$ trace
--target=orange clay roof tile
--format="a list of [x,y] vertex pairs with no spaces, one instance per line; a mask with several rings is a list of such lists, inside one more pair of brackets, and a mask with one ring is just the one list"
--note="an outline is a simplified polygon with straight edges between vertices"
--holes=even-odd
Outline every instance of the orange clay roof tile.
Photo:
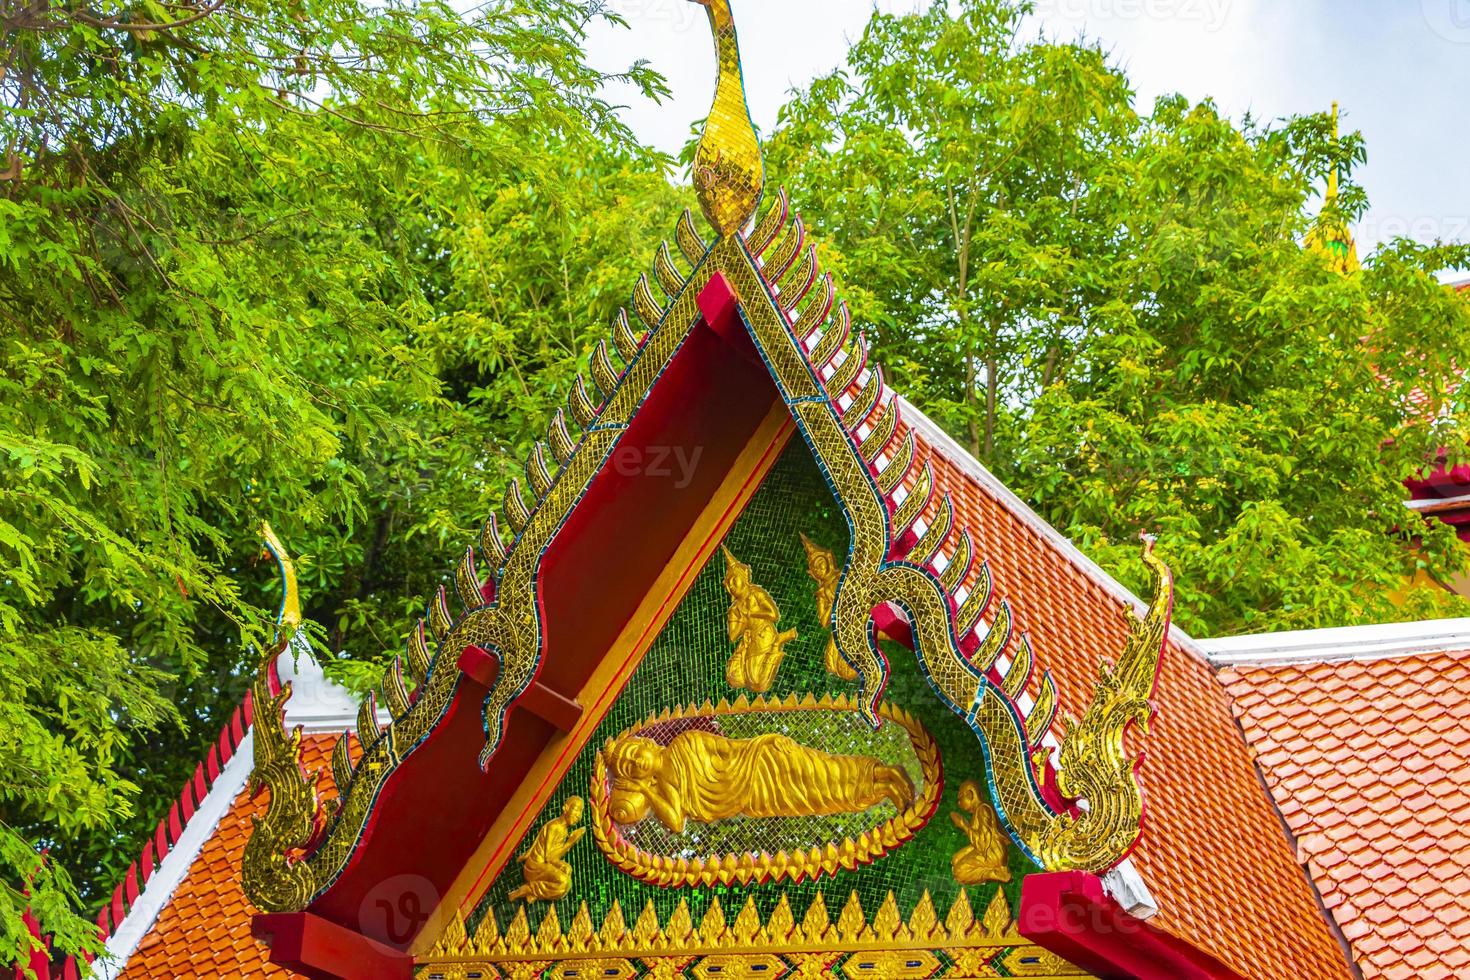
[[[1218,958],[1247,978],[1271,977],[1288,967],[1296,980],[1348,977],[1344,954],[1323,918],[1306,875],[1294,855],[1230,709],[1229,699],[1207,663],[1170,641],[1154,700],[1159,714],[1137,746],[1147,753],[1141,776],[1147,799],[1145,834],[1133,860],[1161,906],[1156,925]],[[1079,715],[1096,682],[1100,658],[1115,659],[1122,651],[1129,626],[1123,603],[1030,522],[1037,520],[976,476],[973,462],[956,463],[930,440],[921,440],[921,458],[932,461],[938,490],[953,497],[957,525],[970,527],[980,555],[988,559],[997,595],[1009,598],[1020,628],[1028,630],[1040,665],[1051,670],[1061,692],[1062,712]],[[1258,694],[1261,705],[1276,703],[1267,694]]]
[[[126,964],[119,980],[174,980],[187,977],[212,977],[251,980],[296,978],[301,975],[268,962],[266,947],[251,936],[251,918],[255,911],[244,895],[240,879],[241,857],[251,829],[251,816],[263,815],[268,793],[251,800],[242,792],[195,858],[186,877],[178,885],[158,919]],[[331,735],[304,735],[302,762],[309,770],[326,769],[334,739]],[[330,793],[330,775],[323,775],[324,792]]]
[[[1444,980],[1464,976],[1470,961],[1470,902],[1465,882],[1470,863],[1470,837],[1463,832],[1470,795],[1470,651],[1414,654],[1374,660],[1226,668],[1221,674],[1247,738],[1259,752],[1268,785],[1317,878],[1322,897],[1348,939],[1364,976]],[[1346,799],[1303,791],[1301,777],[1326,763],[1345,773],[1361,790]]]

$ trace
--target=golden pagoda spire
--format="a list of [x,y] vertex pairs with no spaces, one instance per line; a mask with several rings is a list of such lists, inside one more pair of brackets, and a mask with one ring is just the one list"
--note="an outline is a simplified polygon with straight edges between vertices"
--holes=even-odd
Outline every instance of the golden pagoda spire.
[[754,215],[761,199],[763,180],[761,152],[746,102],[736,32],[729,0],[692,0],[706,7],[715,42],[718,66],[718,79],[712,106],[694,157],[693,177],[700,206],[706,218],[722,238],[739,232]]
[[[1354,239],[1338,213],[1339,179],[1338,167],[1334,164],[1329,173],[1322,212],[1311,230],[1307,233],[1306,244],[1309,249],[1325,257],[1332,268],[1339,273],[1355,272],[1361,268]],[[1335,100],[1331,107],[1332,135],[1334,142],[1339,138],[1339,105]]]

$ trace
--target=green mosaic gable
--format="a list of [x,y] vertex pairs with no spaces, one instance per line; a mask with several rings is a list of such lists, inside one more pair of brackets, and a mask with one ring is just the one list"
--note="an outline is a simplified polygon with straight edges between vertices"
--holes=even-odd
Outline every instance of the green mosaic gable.
[[[967,779],[986,785],[980,744],[965,723],[940,703],[907,648],[886,641],[882,647],[893,668],[885,700],[910,712],[927,728],[942,754],[945,784],[938,811],[913,839],[870,864],[810,881],[746,885],[664,888],[645,884],[615,868],[597,847],[590,830],[565,857],[573,869],[572,891],[557,903],[529,903],[526,909],[532,935],[552,904],[562,924],[570,922],[585,901],[595,928],[617,901],[630,924],[650,901],[664,922],[683,898],[697,923],[715,895],[730,917],[752,896],[763,921],[785,893],[798,918],[820,890],[834,922],[854,889],[869,916],[891,890],[906,921],[926,890],[942,916],[959,895],[949,862],[967,839],[952,822],[959,785]],[[847,521],[805,444],[798,439],[787,447],[724,540],[731,553],[752,567],[754,582],[769,591],[782,612],[781,628],[799,630],[788,646],[769,697],[856,693],[857,684],[830,676],[822,662],[827,636],[817,616],[814,584],[808,575],[800,533],[842,558],[849,547]],[[722,584],[726,560],[716,550],[520,845],[522,850],[544,821],[559,814],[567,796],[587,797],[595,752],[610,738],[667,708],[735,698],[740,693],[725,683],[725,667],[733,648],[725,633],[729,598]],[[804,712],[757,718],[722,715],[720,725],[732,738],[774,729],[829,752],[875,755],[895,764],[913,755],[905,732],[890,721],[881,733],[832,721],[829,712],[813,723],[800,718]],[[522,903],[507,900],[522,881],[520,865],[512,860],[494,882],[467,925],[472,933],[492,911],[503,932]],[[878,817],[847,814],[813,820],[806,825],[811,840],[772,840],[767,850],[804,848],[834,840],[833,830],[858,832],[894,814],[885,802]],[[1010,908],[1018,908],[1021,879],[1037,869],[1011,846],[1012,881],[1004,886]],[[696,828],[702,846],[717,850],[733,831],[719,826]],[[977,915],[988,906],[997,885],[971,886],[968,898]],[[918,768],[909,768],[917,786]]]

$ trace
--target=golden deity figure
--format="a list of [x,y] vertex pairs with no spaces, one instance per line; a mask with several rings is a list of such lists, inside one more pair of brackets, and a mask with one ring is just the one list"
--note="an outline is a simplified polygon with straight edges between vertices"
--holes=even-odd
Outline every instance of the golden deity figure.
[[732,687],[763,693],[770,690],[784,655],[786,645],[798,635],[796,629],[781,631],[778,625],[781,613],[769,592],[753,582],[750,566],[739,561],[728,549],[722,546],[727,562],[724,586],[731,599],[727,617],[729,639],[737,646],[726,666],[726,681]]
[[832,612],[841,571],[832,552],[808,539],[804,533],[800,536],[807,555],[807,572],[816,584],[816,600],[818,615],[829,635],[824,657],[827,671],[842,680],[852,681],[857,679],[858,673],[842,656],[831,633],[832,625]]
[[988,882],[1007,882],[1012,878],[1007,859],[1006,839],[994,810],[983,797],[977,782],[966,779],[959,788],[958,801],[961,812],[950,812],[951,820],[968,838],[969,842],[952,856],[952,869],[954,877],[959,884],[970,885]]
[[523,868],[524,884],[509,894],[510,901],[525,899],[531,901],[556,901],[566,896],[571,888],[572,868],[565,858],[566,853],[584,836],[586,828],[576,826],[582,819],[584,803],[581,797],[571,796],[565,801],[560,816],[547,821],[540,829],[529,848],[517,857]]
[[723,238],[736,233],[754,216],[762,196],[763,170],[760,147],[748,110],[744,89],[736,31],[729,0],[692,0],[706,7],[715,42],[718,68],[716,90],[704,130],[695,152],[693,175],[697,198],[707,219]]
[[912,804],[916,791],[906,771],[874,757],[830,754],[801,744],[782,734],[770,733],[737,740],[704,730],[692,729],[677,734],[666,746],[639,735],[623,735],[603,751],[610,779],[609,812],[616,824],[636,824],[653,815],[672,832],[683,833],[687,820],[708,823],[737,817],[798,817],[863,812],[886,800],[901,813]]

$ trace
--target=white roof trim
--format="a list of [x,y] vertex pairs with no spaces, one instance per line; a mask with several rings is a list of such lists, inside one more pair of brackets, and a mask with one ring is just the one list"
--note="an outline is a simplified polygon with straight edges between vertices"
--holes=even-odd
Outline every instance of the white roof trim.
[[1105,892],[1130,914],[1139,919],[1148,919],[1158,914],[1159,908],[1146,883],[1129,857],[1101,876]]
[[[1130,591],[1099,566],[1059,531],[1042,518],[982,464],[909,401],[900,396],[902,409],[900,418],[921,434],[926,441],[940,449],[946,457],[981,485],[1028,526],[1042,537],[1105,591],[1125,603],[1129,603],[1140,616],[1146,613],[1149,605]],[[1198,641],[1176,626],[1171,625],[1170,636],[1174,643],[1202,661],[1208,661],[1208,656]]]
[[[147,882],[124,918],[105,943],[106,955],[94,964],[96,975],[104,980],[116,980],[151,929],[220,822],[244,788],[253,767],[253,729],[246,734],[174,844]],[[356,728],[358,703],[345,688],[328,680],[303,640],[296,649],[283,652],[277,662],[280,678],[293,684],[292,696],[286,703],[285,720],[288,727],[300,725],[305,733],[334,733]],[[380,724],[390,721],[387,711],[379,709]]]
[[1470,494],[1456,496],[1416,499],[1412,499],[1404,501],[1406,508],[1421,513],[1429,514],[1460,509],[1470,505]]
[[1217,666],[1268,666],[1374,660],[1428,653],[1470,650],[1470,617],[1404,623],[1332,628],[1243,635],[1200,641],[1211,663]]
[[[285,707],[285,721],[288,728],[300,725],[306,734],[340,733],[345,729],[355,729],[359,702],[347,689],[328,679],[303,640],[292,657],[292,650],[285,651],[278,660],[278,673],[283,684],[289,680],[292,684],[292,694]],[[387,724],[392,720],[388,709],[378,708],[379,724]]]
[[245,785],[253,766],[253,731],[246,734],[199,807],[186,824],[180,837],[149,879],[123,921],[106,941],[106,957],[93,965],[98,975],[106,980],[114,980],[123,972],[128,960],[154,925],[177,887],[184,879],[197,856]]

